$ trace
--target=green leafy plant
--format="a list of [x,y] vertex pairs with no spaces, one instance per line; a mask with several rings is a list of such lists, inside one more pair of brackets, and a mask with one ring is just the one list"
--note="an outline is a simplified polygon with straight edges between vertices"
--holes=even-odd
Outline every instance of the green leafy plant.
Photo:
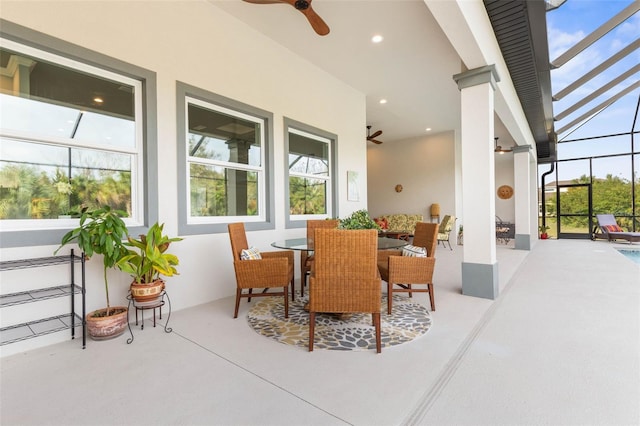
[[75,241],[86,256],[90,258],[95,254],[103,255],[103,273],[105,288],[107,308],[107,315],[109,315],[110,305],[107,272],[107,268],[113,268],[127,251],[123,241],[127,236],[128,231],[124,221],[120,218],[126,213],[116,210],[112,210],[108,205],[94,210],[83,209],[80,216],[79,226],[66,233],[62,238],[60,246],[55,250],[54,255],[65,245]]
[[146,235],[140,235],[138,239],[129,236],[125,245],[134,249],[127,249],[127,253],[119,259],[117,266],[123,271],[131,275],[137,284],[149,284],[160,278],[160,274],[169,277],[179,274],[175,266],[179,264],[179,260],[177,256],[166,252],[172,242],[181,241],[183,238],[170,238],[163,234],[163,230],[164,224],[161,225],[156,222],[149,230]]
[[549,226],[543,225],[539,225],[538,229],[541,234],[546,233],[550,228]]
[[367,210],[363,209],[354,212],[348,217],[344,219],[340,219],[339,229],[372,229],[381,230],[380,226],[370,217]]

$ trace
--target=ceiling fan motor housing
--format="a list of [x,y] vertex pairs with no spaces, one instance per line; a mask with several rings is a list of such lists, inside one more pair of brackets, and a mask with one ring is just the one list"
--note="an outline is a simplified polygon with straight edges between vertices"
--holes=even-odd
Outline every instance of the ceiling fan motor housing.
[[309,6],[309,2],[306,0],[296,0],[294,7],[298,10],[306,10]]

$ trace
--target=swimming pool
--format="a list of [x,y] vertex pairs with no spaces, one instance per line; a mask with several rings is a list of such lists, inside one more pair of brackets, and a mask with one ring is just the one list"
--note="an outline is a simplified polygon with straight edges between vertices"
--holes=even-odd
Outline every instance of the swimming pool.
[[640,264],[640,250],[624,249],[618,249],[619,252],[632,261],[638,264]]

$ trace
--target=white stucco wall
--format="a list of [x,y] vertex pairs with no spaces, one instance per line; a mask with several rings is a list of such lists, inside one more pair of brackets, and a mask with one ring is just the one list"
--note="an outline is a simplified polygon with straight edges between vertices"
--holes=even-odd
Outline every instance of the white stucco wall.
[[[338,135],[338,180],[339,216],[367,207],[367,168],[366,145],[362,143],[362,130],[365,126],[365,96],[271,41],[206,1],[171,2],[65,1],[22,2],[2,1],[0,5],[3,19],[156,72],[157,76],[157,95],[159,162],[159,221],[165,223],[165,231],[170,235],[177,234],[176,80],[273,112],[275,133],[275,187],[276,229],[248,234],[249,243],[263,250],[272,250],[270,242],[280,239],[302,236],[304,229],[284,230],[285,215],[284,172],[286,166],[283,148],[283,117],[287,117]],[[235,282],[228,236],[224,234],[187,236],[184,241],[173,245],[173,250],[180,258],[179,276],[169,279],[167,285],[173,309],[177,310],[235,294]],[[87,311],[98,309],[105,305],[100,260],[87,263]],[[56,246],[6,248],[0,251],[2,260],[51,255]],[[109,271],[112,305],[125,304],[129,278],[119,271]],[[67,332],[3,347],[2,355],[27,347],[34,347],[69,338]],[[19,314],[3,310],[3,326],[22,320],[21,316],[36,313],[36,318],[41,317],[43,306],[38,304],[22,305]],[[360,176],[360,201],[346,202],[346,170],[356,170]],[[24,285],[26,273],[29,280],[51,279],[52,271],[45,269],[18,272],[20,285]],[[3,279],[3,293],[16,291]],[[63,275],[62,282],[68,279],[66,269],[55,269]],[[229,302],[229,316],[233,311],[233,301]]]
[[[454,131],[413,139],[387,142],[381,145],[370,146],[367,151],[368,163],[368,189],[369,211],[372,216],[397,213],[422,214],[426,222],[430,220],[430,206],[434,203],[440,204],[441,217],[447,214],[455,215],[455,164]],[[403,191],[398,193],[394,190],[397,184],[403,185]]]
[[[456,199],[456,173],[460,173],[460,167],[456,168],[455,159],[455,133],[451,131],[422,138],[386,143],[380,145],[370,146],[367,152],[368,162],[368,189],[369,211],[373,217],[384,214],[401,213],[422,214],[425,221],[430,221],[430,206],[434,203],[440,204],[441,217],[448,214],[457,216],[456,228],[464,222],[461,216],[461,207]],[[514,186],[513,154],[495,155],[495,181],[496,189],[502,185]],[[515,197],[505,200],[496,197],[496,214],[505,221],[513,222],[515,215]],[[403,192],[397,193],[394,189],[396,184],[403,184]]]

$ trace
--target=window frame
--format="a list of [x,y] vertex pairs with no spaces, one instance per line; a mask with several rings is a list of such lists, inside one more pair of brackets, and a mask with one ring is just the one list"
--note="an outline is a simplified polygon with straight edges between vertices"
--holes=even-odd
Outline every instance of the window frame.
[[[178,202],[178,227],[180,235],[196,235],[214,233],[228,233],[228,223],[244,222],[247,231],[275,229],[273,196],[274,190],[273,125],[273,113],[179,81],[176,81],[177,138]],[[262,130],[263,142],[261,146],[261,156],[263,165],[260,172],[263,177],[263,181],[259,183],[258,200],[260,214],[256,216],[226,216],[206,217],[194,219],[190,214],[190,166],[187,135],[188,131],[188,106],[190,99],[193,104],[225,113],[232,113],[243,119],[255,119],[263,123]],[[247,166],[240,167],[247,170],[256,171],[255,167]],[[225,167],[224,161],[217,165]]]
[[[305,228],[307,220],[313,220],[331,218],[337,217],[338,211],[338,181],[337,174],[338,166],[337,161],[338,139],[337,135],[284,116],[284,140],[285,174],[284,179],[285,185],[285,224],[286,228]],[[308,135],[312,137],[316,137],[318,141],[326,140],[329,146],[329,177],[327,187],[330,193],[326,197],[327,206],[327,214],[299,215],[292,215],[290,212],[290,182],[289,163],[290,145],[289,140],[290,128],[299,134]]]
[[[140,114],[141,128],[140,149],[136,148],[138,155],[137,170],[132,170],[132,202],[139,203],[137,218],[128,218],[127,225],[130,233],[134,235],[145,232],[149,224],[158,220],[158,196],[157,179],[151,178],[157,175],[157,151],[156,74],[148,70],[56,38],[4,20],[0,19],[0,37],[8,42],[23,45],[28,50],[35,49],[47,55],[54,55],[61,58],[64,65],[78,63],[84,66],[102,71],[106,74],[117,75],[140,83],[141,111],[136,110],[136,114]],[[58,220],[55,224],[42,222],[38,220],[20,220],[25,226],[17,227],[0,220],[0,248],[17,247],[58,244],[64,233],[77,226],[77,220]],[[42,142],[43,138],[26,138],[21,134],[19,140],[35,142]],[[3,136],[9,138],[16,136],[4,131]],[[82,147],[86,144],[69,144],[78,147]],[[51,222],[52,220],[41,220]]]

